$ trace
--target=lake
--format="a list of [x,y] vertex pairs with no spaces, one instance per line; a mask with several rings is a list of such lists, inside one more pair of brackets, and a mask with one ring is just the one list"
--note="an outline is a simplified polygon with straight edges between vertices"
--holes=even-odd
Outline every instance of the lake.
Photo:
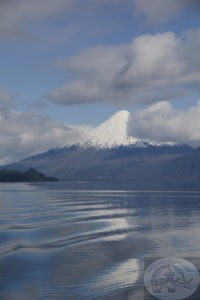
[[144,257],[198,257],[200,252],[200,192],[189,192],[135,191],[127,186],[120,185],[116,186],[110,184],[86,183],[54,182],[56,183],[20,184],[0,184],[0,299],[11,300],[28,300],[36,299],[40,300],[69,299],[134,299],[138,300],[143,299],[144,290],[143,285]]

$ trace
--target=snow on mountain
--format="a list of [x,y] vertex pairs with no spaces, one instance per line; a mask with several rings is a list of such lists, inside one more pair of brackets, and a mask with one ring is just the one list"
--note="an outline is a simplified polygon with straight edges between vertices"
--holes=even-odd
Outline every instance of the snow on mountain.
[[103,148],[111,148],[123,145],[126,146],[128,145],[137,143],[138,140],[128,136],[127,131],[128,122],[129,116],[129,112],[125,110],[123,110],[116,113],[107,120],[100,125],[95,129],[92,137],[85,143],[84,142],[84,146],[88,147]]
[[137,147],[158,146],[165,146],[163,145],[171,146],[178,145],[172,142],[164,143],[158,143],[154,141],[146,140],[142,140],[128,135],[128,125],[130,113],[125,110],[121,110],[123,111],[119,111],[113,115],[107,120],[94,129],[92,137],[85,142],[79,145],[87,148],[108,149],[115,148],[121,146],[133,146]]

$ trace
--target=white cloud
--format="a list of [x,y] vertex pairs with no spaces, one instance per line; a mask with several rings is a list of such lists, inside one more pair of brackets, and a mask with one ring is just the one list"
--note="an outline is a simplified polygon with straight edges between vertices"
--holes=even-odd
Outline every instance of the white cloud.
[[159,33],[155,35],[145,35],[135,38],[132,43],[113,47],[100,46],[85,50],[73,56],[58,62],[58,65],[66,69],[72,79],[63,86],[51,92],[48,96],[51,101],[57,104],[61,104],[70,105],[75,104],[105,101],[127,103],[148,103],[155,102],[161,99],[165,100],[169,100],[193,90],[188,88],[191,87],[199,89],[200,73],[200,54],[199,50],[200,44],[200,30],[192,30],[186,32],[179,36],[172,32]]
[[79,54],[71,57],[65,60],[58,62],[58,65],[63,67],[73,75],[76,78],[60,88],[55,90],[50,93],[49,98],[53,102],[57,103],[70,105],[82,103],[86,103],[104,101],[110,100],[112,93],[109,98],[110,88],[111,81],[118,72],[119,68],[123,68],[125,62],[124,59],[124,54],[126,51],[125,47],[109,47],[97,46],[97,47],[83,51]]
[[170,103],[165,101],[162,101],[149,106],[145,109],[132,113],[129,124],[129,133],[135,137],[139,137],[143,139],[149,139],[154,140],[158,142],[166,142],[170,141],[188,144],[192,146],[200,146],[200,102],[196,105],[184,110],[178,110],[174,109]]
[[88,138],[89,135],[92,129],[88,126],[76,126],[60,124],[48,117],[40,116],[36,112],[32,111],[18,112],[11,109],[10,104],[12,97],[9,93],[2,89],[0,91],[0,145],[1,143],[0,152],[0,164],[16,161],[35,154],[40,153],[54,147],[76,143]]

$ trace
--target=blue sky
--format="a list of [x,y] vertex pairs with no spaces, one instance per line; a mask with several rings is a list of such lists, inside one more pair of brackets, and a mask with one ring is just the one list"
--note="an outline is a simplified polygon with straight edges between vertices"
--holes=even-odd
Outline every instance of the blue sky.
[[[5,9],[2,27],[0,48],[1,54],[1,86],[16,96],[15,106],[20,110],[38,107],[41,113],[47,114],[60,121],[68,123],[84,123],[97,124],[118,109],[126,107],[133,111],[136,107],[131,103],[119,104],[107,102],[103,102],[78,105],[57,105],[49,103],[47,95],[53,90],[67,83],[70,77],[66,69],[56,66],[57,61],[68,57],[95,46],[116,46],[129,43],[136,37],[148,34],[154,35],[168,31],[175,32],[178,36],[185,30],[199,27],[199,17],[198,6],[194,0],[193,5],[188,5],[189,1],[179,5],[174,4],[182,1],[169,1],[170,10],[166,16],[161,4],[152,21],[147,7],[138,13],[137,1],[86,1],[76,1],[72,9],[68,0],[59,1],[48,12],[48,2],[51,7],[52,0],[35,2],[33,9],[30,1],[16,1],[8,1],[7,6],[2,1],[2,15]],[[194,94],[185,99],[183,105],[189,105],[196,100],[198,93],[194,92]],[[149,0],[153,5],[157,6],[155,0]],[[14,19],[9,26],[9,20],[15,15]],[[45,106],[37,104],[45,100]],[[181,107],[181,101],[174,102]]]
[[[56,140],[58,145],[63,138],[63,124],[84,124],[97,125],[120,109],[126,109],[132,112],[143,110],[148,113],[148,108],[164,101],[170,104],[175,114],[184,110],[188,111],[193,107],[198,106],[200,83],[200,23],[199,19],[200,5],[198,0],[55,0],[8,0],[0,2],[0,51],[1,55],[0,82],[0,98],[5,124],[10,124],[8,141],[4,139],[5,148],[0,155],[0,161],[13,160],[4,154],[11,152],[13,136],[18,137],[17,143],[21,145],[15,159],[42,151],[53,145]],[[56,138],[52,140],[41,128],[47,129],[49,125]],[[46,146],[40,146],[40,140],[38,134],[46,136]],[[30,129],[36,119],[34,134]],[[24,127],[20,124],[23,117]],[[82,127],[83,131],[87,131],[87,127]],[[12,128],[18,128],[17,134]],[[168,109],[166,104],[161,109]],[[70,131],[70,139],[74,133]],[[16,121],[16,113],[19,117]],[[2,135],[6,134],[2,129]]]

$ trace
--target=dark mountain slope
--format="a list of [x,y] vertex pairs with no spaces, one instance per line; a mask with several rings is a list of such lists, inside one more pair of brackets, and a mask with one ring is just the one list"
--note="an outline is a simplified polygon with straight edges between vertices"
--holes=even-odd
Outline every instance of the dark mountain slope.
[[189,147],[185,146],[167,147],[157,147],[152,146],[144,148],[126,147],[119,147],[111,149],[102,149],[96,150],[93,148],[89,148],[85,149],[79,146],[66,148],[54,149],[36,156],[28,158],[20,162],[5,167],[23,171],[29,168],[35,168],[42,172],[63,179],[79,179],[83,180],[106,179],[124,179],[147,180],[151,180],[160,176],[163,167],[167,162],[180,157],[193,150]]
[[191,179],[196,180],[200,180],[200,148],[198,148],[193,151],[193,152],[183,156],[176,159],[174,159],[167,163],[163,165],[163,175],[168,176],[175,178],[180,177],[191,180]]

